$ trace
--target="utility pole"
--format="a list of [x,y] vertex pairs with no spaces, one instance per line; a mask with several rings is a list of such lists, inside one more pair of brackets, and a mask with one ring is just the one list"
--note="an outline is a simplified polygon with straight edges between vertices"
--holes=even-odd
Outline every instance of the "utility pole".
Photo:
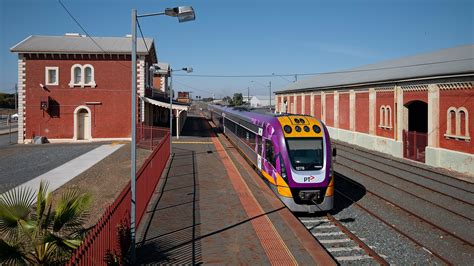
[[269,80],[269,94],[270,98],[269,101],[270,109],[271,111],[271,107],[272,103],[271,105],[272,100],[271,102],[272,96],[272,95],[271,80],[270,82]]
[[14,104],[16,113],[17,111],[17,105],[18,107],[17,102],[18,95],[17,97],[18,93],[18,88],[16,83],[15,85],[15,95],[14,93],[15,97],[15,102]]
[[298,81],[297,80],[297,74],[295,74],[294,77],[295,77],[295,81],[294,82]]

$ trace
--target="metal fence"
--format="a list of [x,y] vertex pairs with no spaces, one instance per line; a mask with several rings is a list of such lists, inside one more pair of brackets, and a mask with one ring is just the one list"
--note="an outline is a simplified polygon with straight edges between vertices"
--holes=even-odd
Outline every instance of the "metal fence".
[[[70,260],[66,265],[85,265],[128,264],[123,259],[130,246],[130,219],[131,197],[131,188],[130,181],[118,197],[106,210],[104,214],[99,221],[88,233],[81,246],[73,252]],[[170,136],[168,131],[159,128],[158,132],[167,132],[160,139],[153,137],[149,138],[155,147],[152,153],[142,166],[137,173],[136,184],[136,223],[138,227],[152,195],[169,158]],[[150,132],[155,135],[155,131],[148,128],[142,133]]]
[[142,125],[138,125],[137,128],[136,142],[137,146],[142,148],[147,149],[153,150],[169,132],[169,128],[162,128],[150,126]]
[[425,149],[427,145],[427,135],[428,134],[414,131],[407,131],[403,130],[403,143],[404,157],[410,159],[422,162],[425,162]]

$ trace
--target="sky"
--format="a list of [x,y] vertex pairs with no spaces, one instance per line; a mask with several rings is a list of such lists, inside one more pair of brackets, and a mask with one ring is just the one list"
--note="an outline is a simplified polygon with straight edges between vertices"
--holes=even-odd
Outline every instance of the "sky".
[[[238,93],[247,94],[248,87],[251,95],[269,95],[269,81],[272,86],[272,91],[281,89],[295,80],[294,74],[327,72],[341,70],[406,56],[474,43],[474,1],[466,0],[259,0],[203,0],[199,1],[149,0],[61,0],[90,36],[124,36],[131,32],[131,10],[135,8],[139,14],[160,12],[168,7],[192,5],[196,13],[196,21],[181,24],[173,17],[161,16],[140,18],[139,22],[145,36],[154,38],[159,61],[170,63],[173,68],[193,67],[194,73],[174,72],[174,89],[182,91],[191,91],[193,96],[210,97],[221,97]],[[56,0],[0,0],[0,91],[12,92],[17,79],[17,54],[11,53],[10,48],[30,35],[63,35],[68,32],[84,33]],[[224,76],[251,76],[247,77],[203,77],[197,75]],[[250,77],[258,75],[266,75],[266,77]],[[300,75],[297,79],[306,78]]]

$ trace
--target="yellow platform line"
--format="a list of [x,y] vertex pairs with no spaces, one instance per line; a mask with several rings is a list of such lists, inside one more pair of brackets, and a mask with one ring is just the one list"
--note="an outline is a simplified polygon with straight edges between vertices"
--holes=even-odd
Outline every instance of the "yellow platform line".
[[213,144],[213,142],[197,141],[174,141],[171,143],[176,144]]

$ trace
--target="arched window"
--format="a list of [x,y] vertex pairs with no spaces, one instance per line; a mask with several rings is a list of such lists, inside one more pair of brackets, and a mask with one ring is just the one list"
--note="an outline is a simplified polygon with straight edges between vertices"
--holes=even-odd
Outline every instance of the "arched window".
[[451,106],[447,111],[447,116],[446,129],[445,138],[451,138],[462,139],[468,141],[470,140],[469,127],[469,123],[468,112],[465,107],[456,108]]
[[72,66],[71,77],[70,87],[76,86],[80,86],[82,82],[82,66],[77,64]]
[[385,124],[386,128],[387,128],[391,129],[392,127],[392,121],[391,108],[390,106],[386,106],[385,117]]
[[69,84],[70,87],[72,88],[76,86],[84,87],[86,86],[90,86],[94,88],[96,85],[94,78],[94,70],[93,66],[89,64],[85,65],[76,64],[72,66],[71,71],[71,80]]
[[385,124],[384,125],[385,110],[385,106],[382,105],[380,108],[379,123],[379,127],[383,128]]

